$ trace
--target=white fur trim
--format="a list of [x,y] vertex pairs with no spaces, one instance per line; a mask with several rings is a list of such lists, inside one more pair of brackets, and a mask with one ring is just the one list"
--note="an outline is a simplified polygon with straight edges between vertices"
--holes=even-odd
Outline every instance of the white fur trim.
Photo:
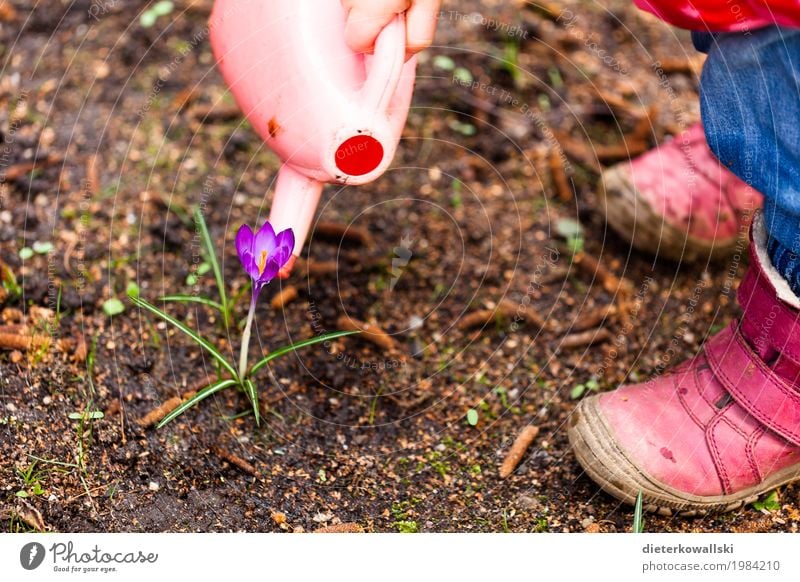
[[773,265],[767,251],[767,235],[763,217],[763,213],[758,212],[754,218],[753,225],[753,236],[757,257],[763,269],[776,291],[779,299],[796,309],[800,309],[800,297],[794,294],[788,283],[780,274]]

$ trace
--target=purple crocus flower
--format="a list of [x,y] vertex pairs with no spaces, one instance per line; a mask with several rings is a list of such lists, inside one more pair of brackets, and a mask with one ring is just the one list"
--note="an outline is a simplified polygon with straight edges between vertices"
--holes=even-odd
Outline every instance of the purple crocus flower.
[[237,252],[242,265],[253,281],[253,295],[257,297],[263,287],[276,277],[279,271],[290,259],[295,245],[295,239],[292,229],[287,229],[276,234],[270,222],[266,222],[255,234],[246,223],[240,227],[235,240]]
[[266,222],[255,234],[248,225],[242,225],[237,233],[235,242],[238,255],[243,266],[252,280],[252,297],[245,328],[243,332],[240,356],[239,376],[244,379],[247,368],[247,357],[253,320],[258,296],[262,290],[271,280],[275,278],[280,270],[291,258],[295,243],[294,233],[291,228],[276,234],[270,222]]

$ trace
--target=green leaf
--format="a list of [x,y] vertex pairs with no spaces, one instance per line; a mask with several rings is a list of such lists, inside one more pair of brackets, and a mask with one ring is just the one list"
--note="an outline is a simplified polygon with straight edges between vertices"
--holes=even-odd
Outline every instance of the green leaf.
[[161,0],[156,2],[151,9],[157,16],[162,16],[170,14],[174,8],[174,3],[170,0]]
[[632,529],[632,533],[644,533],[643,505],[643,500],[642,493],[640,490],[636,499],[635,507],[634,518]]
[[457,67],[453,73],[453,77],[462,84],[467,85],[471,84],[473,81],[473,76],[469,70],[463,67]]
[[196,226],[200,232],[201,237],[205,248],[207,261],[209,262],[213,271],[220,298],[220,303],[226,311],[228,303],[226,296],[224,282],[219,264],[216,255],[214,246],[201,210],[198,207],[195,211],[195,218]]
[[157,19],[158,15],[151,10],[142,13],[140,17],[140,22],[141,26],[145,28],[149,28],[153,26]]
[[157,427],[159,429],[166,425],[189,409],[208,397],[222,390],[238,384],[238,380],[229,379],[225,379],[212,384],[201,390],[194,396],[188,399],[167,415],[160,421]]
[[127,284],[126,291],[126,295],[138,297],[140,293],[139,286],[135,282],[131,281]]
[[171,302],[198,303],[203,304],[218,310],[222,312],[223,308],[222,305],[215,301],[199,296],[180,294],[170,295],[164,296],[159,299],[160,301]]
[[212,268],[210,264],[206,262],[202,262],[198,267],[197,270],[197,274],[199,275],[203,275],[209,272]]
[[258,394],[257,389],[254,383],[251,380],[247,379],[244,382],[244,388],[250,400],[253,407],[253,412],[255,417],[256,425],[259,426],[260,424],[260,412],[259,407]]
[[455,68],[455,64],[452,58],[448,56],[444,55],[436,55],[432,61],[434,67],[440,69],[444,70],[451,71]]
[[361,333],[360,329],[355,331],[341,331],[333,332],[312,338],[300,341],[290,345],[282,347],[272,352],[254,365],[247,374],[246,377],[252,377],[255,373],[272,360],[283,355],[301,348],[320,343],[341,337]]
[[16,492],[16,497],[21,498],[27,498],[30,496],[29,495],[26,491],[22,490]]
[[580,223],[572,219],[566,218],[560,218],[555,225],[555,231],[561,236],[566,239],[583,238],[583,228]]
[[183,323],[144,300],[137,297],[130,297],[131,301],[137,305],[164,319],[170,323],[192,339],[196,343],[207,351],[212,356],[217,359],[220,363],[230,374],[234,378],[238,379],[238,374],[236,370],[216,348],[190,328]]
[[570,395],[571,399],[576,400],[580,398],[584,393],[586,389],[586,385],[582,384],[578,384],[571,390]]
[[104,302],[103,307],[103,311],[109,316],[113,316],[121,314],[125,311],[125,307],[123,303],[117,298],[110,298]]
[[470,426],[477,426],[479,419],[479,415],[476,409],[468,409],[466,416],[467,421]]
[[34,253],[33,249],[32,249],[28,247],[24,247],[19,251],[19,255],[22,260],[28,260],[33,257]]
[[33,243],[32,248],[33,251],[38,254],[45,255],[51,252],[54,248],[52,243],[48,241],[43,242],[37,241]]
[[763,498],[752,503],[753,508],[759,511],[766,512],[771,512],[780,510],[781,506],[778,495],[777,490],[774,490]]
[[195,273],[191,273],[187,275],[186,279],[186,283],[188,286],[192,286],[196,285],[198,281],[198,277]]

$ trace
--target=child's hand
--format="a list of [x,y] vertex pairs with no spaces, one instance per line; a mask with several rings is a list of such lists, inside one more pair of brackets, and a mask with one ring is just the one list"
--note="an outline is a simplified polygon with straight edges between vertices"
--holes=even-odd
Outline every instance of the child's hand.
[[380,31],[399,13],[406,12],[407,37],[407,58],[428,47],[433,40],[441,0],[342,0],[342,4],[348,12],[346,28],[346,42],[351,49],[357,52],[370,52]]

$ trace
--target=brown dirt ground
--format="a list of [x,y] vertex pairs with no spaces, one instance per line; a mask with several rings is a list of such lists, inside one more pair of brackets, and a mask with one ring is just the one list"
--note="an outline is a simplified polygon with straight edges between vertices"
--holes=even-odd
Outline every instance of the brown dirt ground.
[[[696,352],[703,340],[737,314],[732,289],[745,267],[735,260],[712,265],[681,266],[641,255],[607,230],[597,210],[598,168],[624,156],[625,135],[631,151],[652,145],[698,118],[696,67],[700,64],[686,36],[618,0],[605,3],[570,2],[542,7],[522,2],[458,2],[445,5],[436,46],[422,56],[414,105],[395,164],[383,179],[363,188],[328,188],[319,214],[322,220],[369,229],[372,243],[312,236],[305,258],[337,262],[333,272],[294,276],[300,296],[280,311],[270,308],[270,288],[259,305],[256,343],[261,351],[335,327],[342,314],[374,323],[394,335],[396,353],[351,337],[335,343],[332,353],[314,349],[284,358],[260,376],[259,390],[270,411],[259,429],[248,415],[245,398],[235,391],[207,401],[161,431],[138,426],[137,420],[215,370],[194,345],[124,299],[131,281],[152,301],[164,292],[193,292],[187,280],[200,258],[190,209],[205,201],[205,217],[221,251],[227,283],[238,291],[246,284],[231,242],[238,225],[264,220],[277,161],[232,107],[203,34],[210,2],[184,0],[147,30],[138,23],[146,2],[57,2],[25,3],[15,0],[0,9],[3,74],[0,80],[0,113],[6,145],[0,199],[0,256],[15,274],[23,292],[0,295],[4,332],[19,333],[21,323],[50,339],[37,349],[0,351],[0,525],[9,532],[41,527],[58,531],[309,531],[340,522],[356,522],[369,531],[628,531],[633,511],[603,493],[582,473],[569,449],[565,431],[575,386],[596,377],[602,390],[649,374]],[[594,258],[640,300],[625,318],[614,314],[603,322],[612,339],[591,347],[562,348],[560,339],[607,305],[621,305],[616,279],[579,266],[553,226],[562,218],[580,219],[585,228],[586,263]],[[781,508],[766,514],[749,507],[729,515],[688,520],[648,516],[648,531],[797,531],[799,487],[780,490]],[[519,306],[528,295],[528,310],[548,319],[546,329],[500,317],[468,331],[458,327],[465,314],[508,300]],[[497,471],[515,435],[529,422],[542,429],[513,476],[501,481]],[[238,348],[238,332],[227,338],[209,310],[169,307],[226,349]],[[565,149],[575,196],[557,186],[559,145]],[[102,410],[106,416],[81,428],[71,412]],[[127,301],[124,314],[108,317],[102,306],[112,296]],[[453,83],[453,65],[484,85],[474,89]],[[213,295],[213,276],[204,273],[197,284],[201,293]],[[37,243],[38,252],[23,262],[19,250]],[[479,413],[476,427],[465,421],[470,408]],[[622,155],[597,147],[622,144]]]

